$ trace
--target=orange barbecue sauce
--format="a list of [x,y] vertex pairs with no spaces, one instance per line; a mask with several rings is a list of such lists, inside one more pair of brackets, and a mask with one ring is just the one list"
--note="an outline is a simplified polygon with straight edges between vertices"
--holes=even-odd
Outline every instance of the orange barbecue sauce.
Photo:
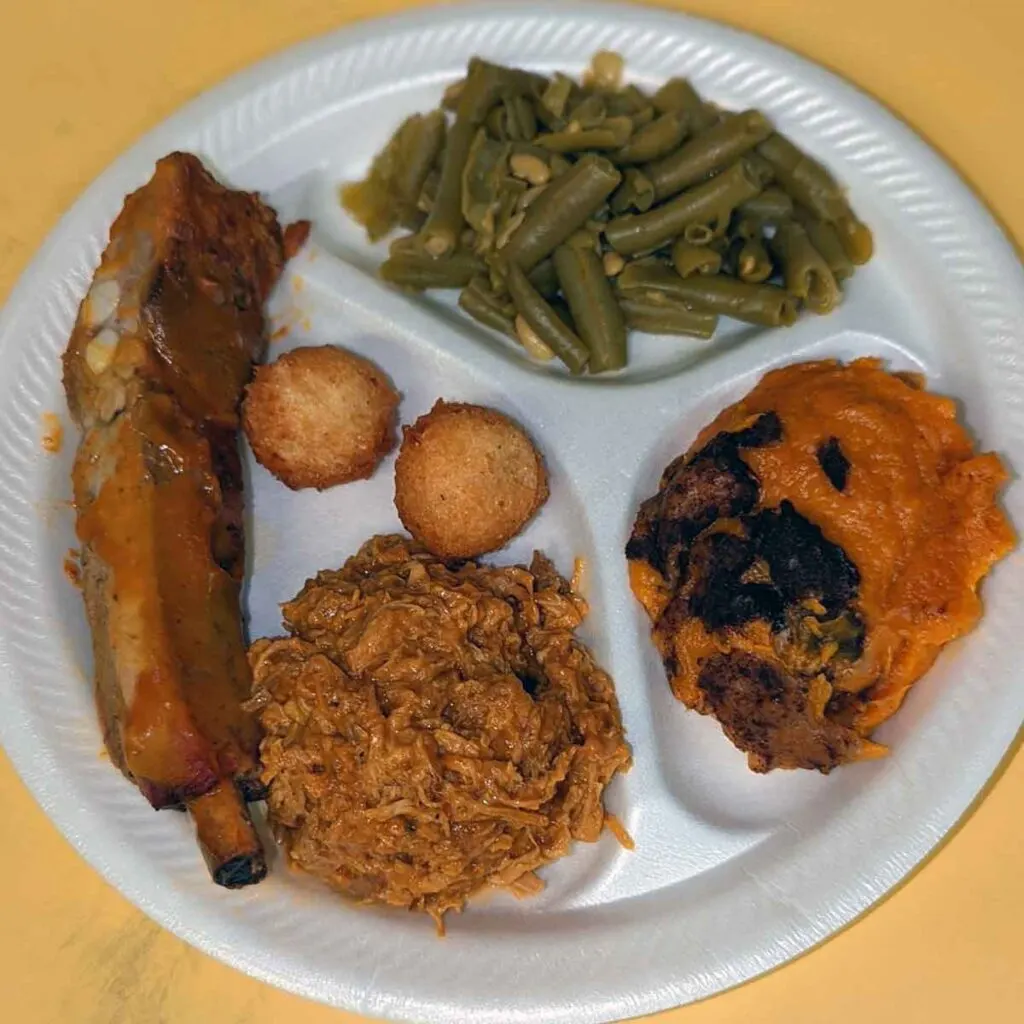
[[[118,680],[132,680],[135,690],[125,694],[124,752],[127,768],[146,790],[146,780],[160,780],[150,796],[160,800],[162,790],[186,796],[204,792],[218,778],[253,770],[258,733],[254,721],[240,709],[248,695],[250,678],[238,609],[239,582],[213,559],[213,546],[223,496],[212,465],[209,441],[182,418],[169,396],[156,394],[140,399],[110,428],[120,435],[108,448],[100,448],[96,459],[79,457],[74,474],[80,540],[108,566],[106,616],[119,663]],[[102,464],[104,453],[116,450],[117,462],[112,471]],[[93,494],[96,477],[104,480]]]
[[77,548],[69,548],[65,556],[63,563],[63,569],[65,576],[71,584],[77,588],[81,588],[81,575],[80,554]]
[[[209,457],[202,441],[170,420],[171,399],[161,395],[139,402],[107,429],[117,435],[97,442],[94,455],[88,439],[78,455],[73,478],[78,509],[77,536],[107,566],[102,605],[105,631],[110,632],[117,681],[127,688],[122,692],[125,766],[155,804],[174,796],[197,795],[214,785],[218,774],[216,761],[198,726],[182,685],[183,655],[201,612],[192,599],[181,602],[180,581],[183,575],[197,581],[211,575],[207,539],[213,519]],[[104,464],[114,453],[114,466]]]
[[[862,657],[836,673],[830,686],[820,675],[821,693],[808,696],[821,715],[832,690],[859,693],[861,700],[851,725],[865,738],[860,757],[876,756],[883,749],[865,739],[873,728],[896,712],[911,685],[929,668],[944,645],[973,628],[983,611],[976,590],[981,577],[1016,543],[1011,525],[997,503],[997,494],[1008,475],[995,453],[976,455],[965,429],[957,423],[954,400],[921,391],[919,379],[886,373],[876,359],[861,359],[845,366],[832,360],[799,364],[768,373],[747,397],[722,412],[699,436],[688,454],[694,454],[719,433],[741,431],[765,412],[775,412],[783,427],[782,441],[738,453],[760,481],[760,508],[775,508],[786,499],[830,541],[841,546],[860,573],[860,586],[854,605],[867,630]],[[676,695],[691,707],[697,703],[700,666],[715,652],[742,647],[767,661],[780,660],[766,621],[752,621],[726,641],[711,634],[697,618],[688,618],[670,639],[678,666],[671,684]],[[649,564],[637,561],[630,564],[631,588],[656,622],[669,599],[664,580]],[[835,437],[850,466],[842,491],[831,483],[818,460],[819,447]],[[727,519],[711,529],[728,529]]]
[[52,454],[58,454],[62,448],[63,438],[63,428],[57,415],[52,412],[44,412],[42,416],[42,428],[41,443],[44,450]]
[[[117,308],[120,342],[110,372],[92,374],[83,355],[94,331],[80,316],[64,358],[66,388],[73,417],[89,426],[73,470],[78,535],[83,547],[88,609],[96,643],[97,673],[114,682],[96,687],[100,701],[115,705],[105,721],[120,728],[111,751],[156,807],[207,793],[219,778],[255,776],[259,731],[254,719],[240,709],[251,688],[239,608],[243,556],[241,486],[236,439],[240,396],[265,345],[262,304],[283,267],[283,248],[275,214],[252,196],[223,189],[191,154],[174,154],[159,161],[151,183],[129,196],[114,226],[97,277],[125,283],[145,274],[141,309],[126,289]],[[296,249],[306,236],[293,227],[291,245]]]

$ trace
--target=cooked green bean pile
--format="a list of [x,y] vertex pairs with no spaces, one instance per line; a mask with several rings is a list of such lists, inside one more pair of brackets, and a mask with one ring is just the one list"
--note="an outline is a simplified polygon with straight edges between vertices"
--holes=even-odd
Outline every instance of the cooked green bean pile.
[[380,272],[385,280],[404,289],[458,288],[460,307],[471,317],[517,341],[537,360],[559,358],[572,373],[602,373],[626,366],[628,329],[709,339],[722,315],[759,326],[790,326],[802,308],[824,315],[841,300],[841,284],[873,254],[872,234],[850,208],[843,190],[825,168],[777,132],[759,111],[727,112],[704,100],[684,78],[672,78],[652,95],[622,81],[623,61],[614,53],[600,52],[581,83],[559,72],[549,77],[472,59],[465,77],[447,89],[440,109],[407,118],[374,161],[367,179],[342,188],[342,203],[376,241],[399,226],[412,233],[394,240]]

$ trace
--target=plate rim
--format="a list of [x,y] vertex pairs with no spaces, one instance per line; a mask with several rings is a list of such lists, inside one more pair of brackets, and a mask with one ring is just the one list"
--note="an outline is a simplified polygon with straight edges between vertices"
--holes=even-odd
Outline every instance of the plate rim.
[[[1000,279],[1016,278],[1013,295],[1024,296],[1024,269],[1000,220],[949,163],[890,108],[837,73],[784,46],[747,31],[679,11],[611,3],[570,0],[552,8],[536,2],[461,3],[420,9],[345,25],[265,57],[201,93],[137,139],[102,171],[60,218],[15,283],[0,314],[0,353],[31,295],[47,285],[46,269],[64,234],[83,210],[96,202],[136,166],[167,150],[162,140],[171,140],[191,123],[195,128],[250,93],[333,52],[399,31],[437,26],[451,21],[542,16],[553,18],[619,16],[681,34],[690,25],[792,65],[802,81],[818,79],[837,98],[872,107],[888,138],[924,167],[953,205],[985,243],[985,257],[997,267]],[[22,741],[25,715],[19,707],[17,714],[0,718],[0,739],[19,777],[55,825],[93,869],[154,920],[203,951],[262,980],[309,998],[350,1006],[329,999],[289,973],[253,963],[253,956],[223,949],[199,927],[176,918],[167,900],[151,900],[143,884],[123,878],[118,858],[104,859],[90,842],[83,812],[61,803],[64,796],[53,762],[45,750]],[[798,950],[781,950],[722,985],[713,982],[707,991],[687,995],[670,984],[630,1000],[630,1015],[650,1013],[722,991],[775,968],[812,949],[865,915],[916,871],[983,799],[1011,749],[1019,726],[1014,726],[997,757],[985,756],[975,771],[984,775],[966,799],[946,797],[938,822],[933,815],[912,839],[908,852],[889,865],[892,878],[883,879],[856,904],[844,907],[839,924],[826,923],[821,935],[803,935]],[[13,694],[6,627],[0,630],[0,688]],[[608,1006],[573,1007],[561,1005],[558,1013],[572,1012],[576,1021],[607,1019]],[[358,1012],[378,1012],[389,1009],[364,998]],[[1007,414],[1020,421],[1022,405],[1012,402]]]

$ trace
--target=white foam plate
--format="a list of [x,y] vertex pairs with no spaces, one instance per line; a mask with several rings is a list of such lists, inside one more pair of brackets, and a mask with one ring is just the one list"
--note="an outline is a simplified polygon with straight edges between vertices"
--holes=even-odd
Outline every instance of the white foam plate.
[[[985,585],[986,616],[976,632],[951,647],[881,733],[893,756],[821,776],[804,772],[753,776],[713,720],[688,712],[671,697],[641,612],[629,593],[623,547],[639,500],[653,491],[660,470],[716,411],[748,389],[764,370],[799,359],[871,355],[926,372],[932,388],[957,396],[982,446],[1006,453],[1024,452],[1024,276],[1009,245],[978,201],[928,147],[881,107],[831,74],[781,49],[719,25],[664,12],[608,5],[516,4],[438,10],[359,26],[296,48],[233,78],[149,134],[105,172],[62,220],[11,295],[0,326],[0,737],[23,779],[56,824],[96,869],[160,924],[229,964],[295,992],[363,1013],[428,1022],[598,1022],[660,1010],[733,986],[806,950],[865,910],[919,862],[961,815],[992,773],[1022,722],[1022,556],[1005,559]],[[526,424],[545,452],[552,475],[552,498],[536,521],[498,559],[521,559],[540,546],[568,573],[576,554],[589,560],[592,613],[585,634],[615,678],[636,764],[609,789],[608,801],[637,841],[627,854],[608,836],[544,871],[545,894],[521,903],[497,894],[453,919],[442,942],[427,917],[355,908],[274,865],[265,884],[237,893],[211,884],[183,816],[154,812],[104,758],[91,696],[88,634],[79,595],[65,580],[61,562],[74,541],[68,479],[75,434],[56,457],[40,448],[41,416],[63,408],[58,359],[123,194],[148,180],[155,158],[174,148],[192,149],[235,186],[263,190],[284,218],[313,217],[313,244],[291,267],[272,303],[277,323],[293,327],[286,345],[331,342],[351,347],[381,363],[403,392],[402,420],[410,423],[440,396],[497,405]],[[602,46],[621,50],[636,81],[651,86],[671,74],[688,74],[710,98],[730,108],[758,107],[848,184],[854,206],[876,232],[878,256],[853,279],[841,310],[779,331],[733,328],[711,344],[639,337],[629,370],[618,379],[574,381],[535,367],[433,298],[410,299],[387,290],[371,276],[379,255],[336,205],[336,183],[359,175],[403,114],[432,107],[473,54],[544,70],[580,71]],[[278,607],[318,568],[338,565],[373,533],[396,529],[390,459],[371,480],[322,493],[292,493],[252,466],[252,574],[248,600],[253,636],[278,631]],[[1024,522],[1024,492],[1015,482],[1005,501],[1017,523]]]

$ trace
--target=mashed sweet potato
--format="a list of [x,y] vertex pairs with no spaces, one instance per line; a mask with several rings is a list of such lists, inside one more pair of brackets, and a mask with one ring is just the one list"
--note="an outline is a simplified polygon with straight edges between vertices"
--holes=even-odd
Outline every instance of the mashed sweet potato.
[[886,373],[878,360],[862,359],[845,366],[832,360],[794,365],[768,374],[746,398],[723,411],[665,471],[658,493],[642,505],[627,548],[632,588],[654,622],[653,633],[675,695],[689,707],[714,715],[757,772],[777,767],[808,767],[827,772],[836,765],[885,753],[870,737],[873,729],[896,712],[910,687],[927,671],[944,645],[973,628],[981,615],[978,582],[1015,543],[1011,526],[996,502],[1007,473],[996,454],[975,454],[952,400],[927,393],[917,377]]
[[631,763],[612,681],[574,635],[587,605],[539,553],[530,567],[465,564],[453,571],[412,541],[397,535],[371,538],[341,570],[320,572],[283,610],[290,638],[258,640],[249,651],[254,674],[253,702],[266,733],[261,749],[270,820],[291,864],[358,900],[426,911],[437,919],[486,887],[504,887],[526,895],[542,887],[534,871],[569,852],[572,840],[595,841],[608,823],[602,801],[604,787]]

